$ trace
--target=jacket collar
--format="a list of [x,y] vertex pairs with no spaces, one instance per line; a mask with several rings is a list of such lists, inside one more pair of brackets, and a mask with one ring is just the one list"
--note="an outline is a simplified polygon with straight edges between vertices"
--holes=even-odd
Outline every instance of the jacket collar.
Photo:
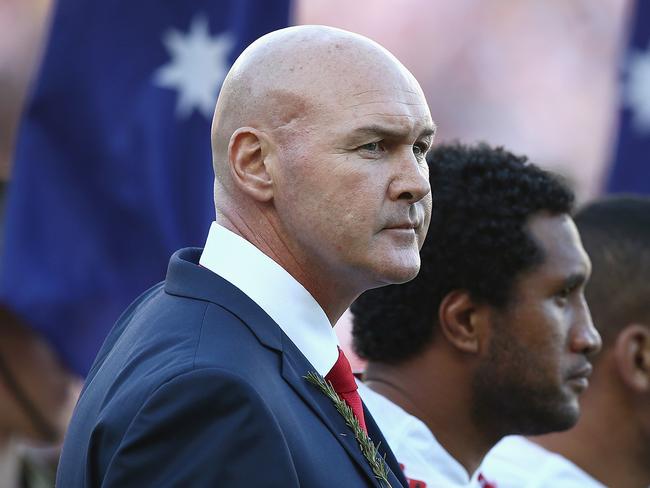
[[201,254],[202,248],[186,248],[175,252],[170,259],[165,284],[165,292],[173,295],[186,297],[210,302],[218,305],[230,311],[246,324],[262,344],[278,351],[282,351],[282,330],[278,327],[268,327],[269,317],[258,305],[229,282],[207,269],[202,267],[197,264]]

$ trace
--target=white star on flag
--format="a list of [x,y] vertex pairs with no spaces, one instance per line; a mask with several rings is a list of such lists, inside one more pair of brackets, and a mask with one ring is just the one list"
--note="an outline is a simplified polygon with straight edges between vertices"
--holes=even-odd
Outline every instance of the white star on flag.
[[635,51],[630,56],[628,67],[628,77],[625,94],[625,101],[632,111],[633,121],[634,126],[638,131],[643,133],[650,132],[650,44],[646,51]]
[[185,34],[175,29],[169,29],[164,33],[162,41],[166,47],[171,57],[170,61],[155,72],[153,76],[154,83],[162,87],[174,89],[179,93],[176,108],[177,115],[183,118],[187,118],[196,110],[203,114],[206,118],[210,119],[214,108],[219,90],[230,66],[228,58],[234,44],[232,36],[226,32],[214,37],[210,35],[208,27],[208,18],[204,15],[198,15],[193,18],[189,31]]

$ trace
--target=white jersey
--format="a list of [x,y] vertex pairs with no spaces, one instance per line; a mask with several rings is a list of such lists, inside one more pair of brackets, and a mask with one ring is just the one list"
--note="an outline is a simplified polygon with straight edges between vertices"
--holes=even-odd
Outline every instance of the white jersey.
[[605,488],[605,486],[567,459],[536,444],[521,436],[508,436],[501,440],[486,456],[480,468],[481,472],[499,488]]
[[478,476],[470,477],[464,467],[445,450],[425,424],[417,418],[411,415],[385,397],[358,381],[359,391],[360,396],[384,435],[410,483],[409,488],[448,488],[490,486],[478,481]]

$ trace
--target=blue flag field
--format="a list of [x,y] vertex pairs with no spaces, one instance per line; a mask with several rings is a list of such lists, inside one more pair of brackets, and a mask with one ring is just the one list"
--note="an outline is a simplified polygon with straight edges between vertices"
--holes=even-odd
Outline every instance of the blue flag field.
[[650,194],[650,2],[639,0],[636,4],[636,11],[632,21],[629,46],[624,59],[624,76],[621,101],[620,126],[615,156],[606,191],[613,193],[621,192]]
[[170,254],[180,247],[202,245],[214,215],[209,123],[220,86],[231,63],[248,44],[263,34],[289,24],[290,2],[257,0],[105,1],[60,0],[56,5],[44,57],[21,123],[6,211],[4,251],[0,263],[0,302],[49,339],[70,369],[84,376],[110,327],[135,296],[163,278]]

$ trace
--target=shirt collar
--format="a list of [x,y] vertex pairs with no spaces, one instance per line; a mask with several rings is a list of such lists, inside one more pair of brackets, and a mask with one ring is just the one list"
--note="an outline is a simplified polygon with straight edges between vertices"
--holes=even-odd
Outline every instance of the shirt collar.
[[282,267],[244,238],[213,222],[210,228],[206,242],[199,264],[220,276],[238,288],[264,310],[271,317],[314,367],[319,374],[325,376],[334,365],[338,357],[338,339],[324,311],[308,291]]

